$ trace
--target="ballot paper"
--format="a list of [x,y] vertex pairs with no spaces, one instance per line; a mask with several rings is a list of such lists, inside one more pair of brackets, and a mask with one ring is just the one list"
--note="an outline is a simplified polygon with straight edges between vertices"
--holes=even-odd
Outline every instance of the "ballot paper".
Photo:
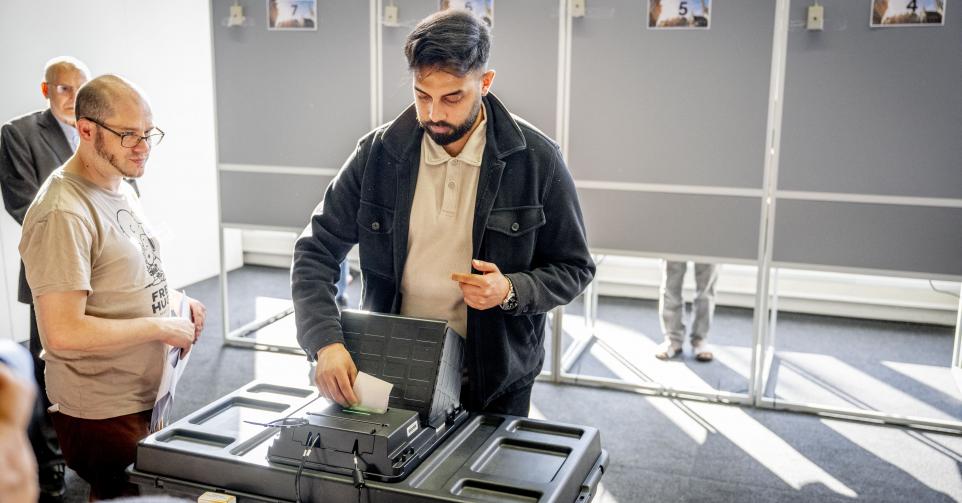
[[[176,387],[187,365],[190,353],[185,356],[181,355],[181,348],[169,346],[165,356],[164,368],[151,419],[150,432],[156,432],[165,427],[168,423],[173,404]],[[187,301],[188,297],[185,292],[181,292],[181,300],[177,314],[172,312],[170,316],[178,316],[191,321],[190,307]]]
[[393,384],[375,377],[363,372],[359,372],[355,379],[353,390],[360,402],[359,404],[351,407],[351,410],[374,413],[383,413],[387,410],[390,392],[393,387]]

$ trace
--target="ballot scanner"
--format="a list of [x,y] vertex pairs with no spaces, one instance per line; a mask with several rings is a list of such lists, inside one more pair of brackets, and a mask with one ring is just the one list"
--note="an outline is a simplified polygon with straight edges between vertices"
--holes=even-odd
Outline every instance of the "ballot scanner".
[[191,497],[210,491],[236,496],[239,501],[497,501],[590,502],[609,460],[595,428],[464,410],[459,399],[464,340],[443,322],[346,310],[341,317],[346,346],[359,370],[393,383],[387,411],[381,413],[361,412],[345,408],[318,395],[314,387],[255,381],[142,440],[138,446],[136,463],[128,469],[129,478],[147,491]]

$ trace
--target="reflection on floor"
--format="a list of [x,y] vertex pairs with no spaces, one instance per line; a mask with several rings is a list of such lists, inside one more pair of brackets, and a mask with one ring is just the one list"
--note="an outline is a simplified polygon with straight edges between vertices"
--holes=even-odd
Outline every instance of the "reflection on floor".
[[[905,429],[827,419],[806,415],[642,396],[638,394],[538,382],[532,396],[532,416],[601,428],[603,446],[612,457],[596,502],[737,501],[954,501],[962,499],[962,436],[911,431]],[[774,391],[780,396],[802,399],[826,397],[870,407],[900,406],[920,408],[914,412],[960,416],[958,393],[943,373],[951,346],[950,329],[782,314],[779,321],[779,363]],[[582,373],[631,380],[648,380],[683,387],[745,392],[752,313],[746,310],[719,308],[712,334],[716,362],[699,364],[687,352],[683,359],[661,363],[650,352],[660,340],[655,303],[602,297],[597,330],[603,342],[590,348],[572,369]],[[256,378],[300,384],[309,383],[311,367],[303,356],[221,346],[222,319],[216,278],[186,288],[189,294],[202,300],[209,308],[208,329],[194,351],[173,411],[177,419]],[[247,266],[230,274],[230,319],[234,328],[284,306],[291,297],[287,270]],[[569,334],[563,344],[567,348],[585,324],[576,318],[580,306],[573,305],[565,322]],[[70,471],[68,502],[86,501],[86,484]],[[356,281],[348,290],[356,302],[360,290]]]
[[[909,416],[954,420],[962,419],[962,395],[950,372],[953,328],[947,327],[785,313],[779,313],[776,335],[776,354],[769,377],[765,395],[778,399],[888,412]],[[667,362],[653,358],[654,349],[661,340],[656,301],[601,297],[594,332],[598,340],[571,368],[571,373],[666,385],[673,388],[709,392],[714,390],[747,393],[751,353],[752,310],[718,307],[709,339],[716,357],[714,362],[707,364],[695,361],[689,350],[680,358]],[[575,303],[565,315],[566,339],[583,338],[587,332],[581,306]]]

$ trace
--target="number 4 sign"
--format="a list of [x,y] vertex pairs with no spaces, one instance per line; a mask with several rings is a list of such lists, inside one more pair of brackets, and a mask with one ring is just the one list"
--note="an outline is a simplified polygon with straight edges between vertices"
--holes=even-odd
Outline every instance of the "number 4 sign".
[[940,26],[944,25],[945,0],[872,0],[872,7],[870,25],[872,27],[926,26]]

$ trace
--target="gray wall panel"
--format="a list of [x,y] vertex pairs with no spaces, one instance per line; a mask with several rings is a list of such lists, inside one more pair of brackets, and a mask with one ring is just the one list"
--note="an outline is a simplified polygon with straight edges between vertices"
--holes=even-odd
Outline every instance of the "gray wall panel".
[[578,189],[583,204],[590,245],[594,248],[613,250],[714,256],[753,260],[757,258],[758,234],[761,202],[760,198],[646,193],[642,192]]
[[869,194],[962,198],[962,101],[958,97],[962,77],[962,5],[949,1],[945,27],[869,28],[869,0],[822,0],[825,10],[826,31],[813,33],[803,30],[807,2],[793,2],[791,14],[793,28],[789,34],[779,184],[781,189]]
[[794,262],[834,266],[943,274],[962,275],[962,208],[919,207],[853,203],[780,200],[777,205],[773,259],[782,262]]
[[370,38],[368,2],[353,0],[325,0],[318,3],[318,30],[298,32],[268,31],[266,27],[266,1],[245,2],[245,15],[253,20],[254,26],[227,28],[220,23],[228,16],[231,0],[214,0],[213,20],[219,151],[220,162],[226,163],[339,168],[354,147],[358,138],[370,129]]
[[712,2],[711,29],[675,31],[647,30],[647,0],[590,0],[587,17],[573,20],[570,143],[570,164],[576,179],[758,188],[762,185],[775,2],[748,0]]
[[382,30],[382,54],[383,68],[382,72],[383,90],[383,113],[385,121],[390,121],[402,112],[413,103],[413,94],[411,76],[407,69],[407,65],[403,50],[404,43],[407,36],[421,19],[436,11],[438,7],[438,2],[429,0],[394,0],[399,10],[399,26],[395,27],[384,26]]
[[[522,1],[496,0],[490,67],[497,71],[492,90],[513,112],[530,122],[548,135],[554,137],[556,128],[558,36],[558,0],[526,0]],[[398,0],[400,27],[382,27],[383,67],[384,120],[391,120],[413,103],[411,78],[403,52],[405,37],[422,18],[434,12],[438,7],[438,0]]]
[[289,227],[298,229],[306,226],[313,211],[320,201],[332,177],[328,176],[220,171],[220,182],[222,222],[226,224],[238,224]]
[[493,43],[490,67],[496,70],[496,76],[491,91],[506,104],[510,111],[520,116],[552,138],[556,136],[559,1],[555,0],[495,0],[495,24],[492,36]]
[[[657,31],[645,29],[646,0],[590,0],[587,17],[573,20],[570,168],[577,179],[761,189],[775,3],[734,0],[717,4],[709,31]],[[828,0],[825,32],[809,33],[799,27],[806,3],[792,2],[779,182],[781,189],[962,198],[962,104],[953,85],[961,80],[962,9],[950,9],[946,27],[869,30],[869,0]],[[246,6],[256,26],[228,29],[221,25],[231,1],[214,0],[214,27],[220,154],[222,163],[339,167],[369,126],[369,3],[343,0],[320,1],[318,32],[267,32],[263,1]],[[789,201],[779,201],[774,239],[776,261],[960,275],[962,210],[907,206]],[[753,260],[758,251],[759,198],[581,189],[592,247],[658,254],[703,255]],[[492,66],[499,71],[493,90],[516,112],[553,137],[555,130],[558,7],[556,0],[497,1]],[[324,192],[329,177],[221,172],[223,222],[301,228]],[[399,0],[401,27],[383,27],[384,119],[389,120],[412,102],[410,79],[402,53],[403,40],[416,23],[437,8],[436,0]]]

